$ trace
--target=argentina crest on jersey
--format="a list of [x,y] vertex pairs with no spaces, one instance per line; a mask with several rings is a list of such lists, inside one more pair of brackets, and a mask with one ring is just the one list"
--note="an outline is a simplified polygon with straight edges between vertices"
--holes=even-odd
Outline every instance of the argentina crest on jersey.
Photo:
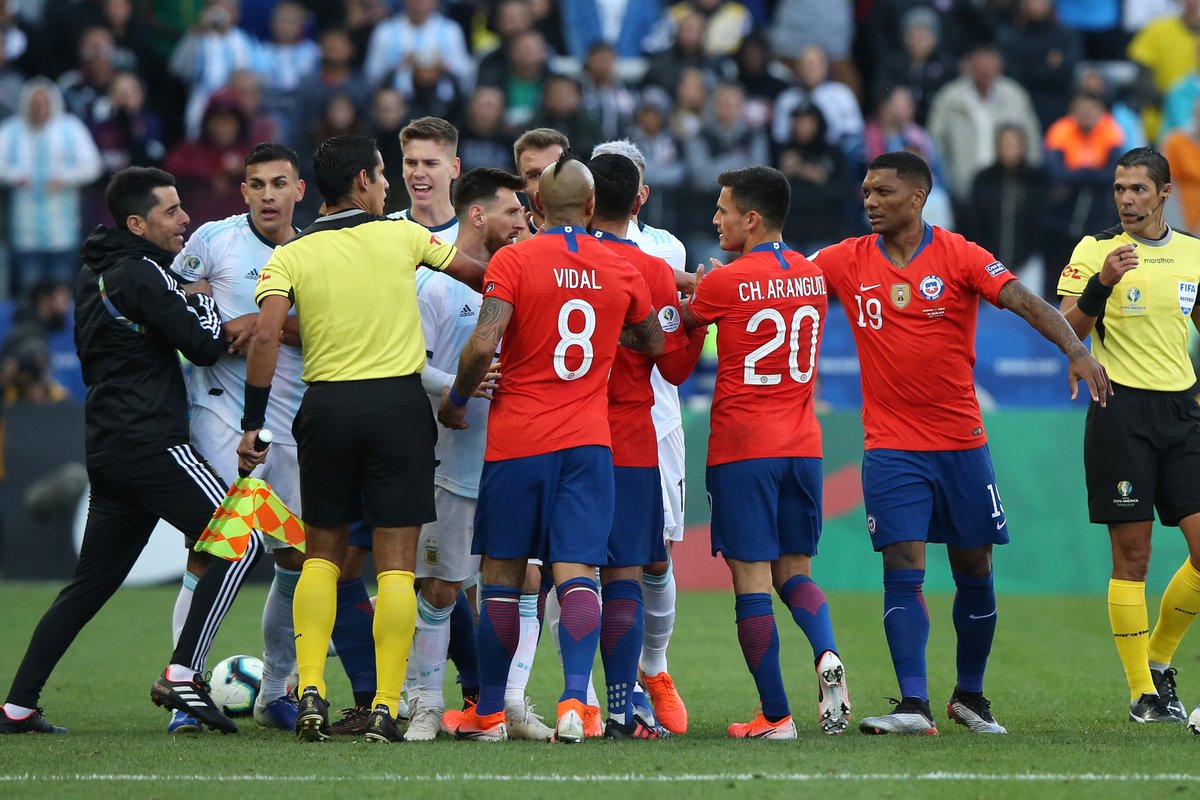
[[936,275],[927,275],[918,283],[918,288],[922,296],[927,300],[931,301],[939,299],[944,292],[945,286],[943,279]]
[[1184,278],[1178,278],[1178,298],[1180,310],[1184,316],[1190,315],[1194,307],[1197,296],[1198,283],[1195,281]]

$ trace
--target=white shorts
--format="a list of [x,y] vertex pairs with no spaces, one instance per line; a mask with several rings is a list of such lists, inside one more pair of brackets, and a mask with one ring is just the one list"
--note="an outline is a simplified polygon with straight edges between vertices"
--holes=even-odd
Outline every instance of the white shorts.
[[417,578],[435,578],[449,582],[465,581],[476,574],[480,567],[480,556],[471,554],[476,500],[457,495],[439,486],[434,486],[434,495],[437,520],[422,526],[418,542],[415,574]]
[[659,468],[663,494],[664,520],[664,537],[666,541],[676,542],[684,540],[685,459],[685,440],[683,427],[679,426],[658,441]]
[[[192,406],[191,411],[190,434],[192,446],[210,465],[227,485],[238,478],[236,449],[242,438],[242,432],[230,426],[215,413],[204,407]],[[267,482],[289,510],[303,517],[300,501],[299,476],[296,446],[276,442],[270,446],[267,461],[255,470],[254,476]],[[267,551],[285,548],[286,544],[272,536],[262,536]]]

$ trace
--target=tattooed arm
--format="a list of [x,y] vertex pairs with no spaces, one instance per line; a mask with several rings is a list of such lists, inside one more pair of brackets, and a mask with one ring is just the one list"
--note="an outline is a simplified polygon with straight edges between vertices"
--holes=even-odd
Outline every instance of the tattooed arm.
[[659,356],[665,349],[665,335],[658,321],[657,313],[653,308],[650,314],[639,323],[625,325],[621,332],[619,341],[621,345],[641,353],[653,356]]
[[498,345],[512,317],[513,307],[510,303],[491,297],[485,297],[482,303],[475,330],[461,352],[454,385],[444,393],[438,413],[438,419],[445,427],[462,430],[468,426],[464,418],[466,402],[476,391],[487,375]]
[[1072,400],[1078,396],[1078,380],[1086,381],[1093,400],[1105,406],[1107,397],[1113,393],[1105,369],[1092,357],[1062,313],[1033,293],[1018,280],[1010,280],[1001,289],[998,296],[998,304],[1020,316],[1046,339],[1057,346],[1069,358],[1068,373]]

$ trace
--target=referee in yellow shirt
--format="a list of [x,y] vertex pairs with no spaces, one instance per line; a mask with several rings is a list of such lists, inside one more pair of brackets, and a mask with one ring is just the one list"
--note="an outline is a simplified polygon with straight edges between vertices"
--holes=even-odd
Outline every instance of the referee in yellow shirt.
[[303,380],[309,385],[294,423],[307,537],[306,558],[293,600],[300,696],[296,730],[301,740],[318,741],[329,737],[324,668],[336,610],[336,584],[347,547],[349,523],[362,518],[371,527],[379,588],[373,626],[378,686],[365,737],[372,742],[402,741],[393,712],[397,707],[415,624],[416,599],[413,587],[416,543],[421,524],[434,521],[435,422],[419,376],[425,364],[425,346],[416,302],[415,271],[421,267],[442,270],[479,291],[485,266],[413,222],[382,217],[388,188],[382,159],[373,139],[345,135],[324,140],[314,155],[314,171],[327,213],[288,244],[278,247],[260,274],[256,298],[261,309],[248,355],[242,442],[238,449],[240,468],[251,469],[267,456],[252,447],[263,420],[282,327],[291,305],[296,307],[303,347]]
[[[1200,410],[1189,391],[1197,379],[1187,351],[1189,320],[1200,328],[1200,311],[1195,307],[1200,274],[1200,239],[1168,227],[1162,211],[1171,194],[1169,163],[1156,149],[1143,147],[1127,151],[1116,164],[1113,188],[1121,224],[1080,241],[1058,283],[1063,312],[1081,340],[1091,333],[1094,356],[1105,366],[1115,388],[1105,407],[1093,401],[1085,423],[1084,454],[1090,520],[1109,527],[1113,566],[1108,592],[1109,615],[1117,650],[1124,667],[1131,695],[1129,718],[1135,722],[1184,722],[1187,714],[1176,694],[1175,671],[1169,664],[1185,632],[1200,611]],[[1191,554],[1167,586],[1153,633],[1149,632],[1145,587],[1151,549],[1151,534],[1155,508],[1163,525],[1181,528]]]

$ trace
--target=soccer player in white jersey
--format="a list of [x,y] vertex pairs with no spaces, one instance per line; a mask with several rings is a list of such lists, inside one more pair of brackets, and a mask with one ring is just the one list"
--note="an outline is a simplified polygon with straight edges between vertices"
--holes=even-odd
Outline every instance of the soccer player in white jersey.
[[461,163],[457,155],[458,131],[452,124],[441,118],[426,116],[413,121],[399,131],[403,154],[403,177],[411,202],[410,208],[388,214],[393,219],[409,219],[425,227],[444,241],[455,242],[459,225],[451,199],[451,185],[460,173]]
[[[438,520],[422,527],[418,546],[416,574],[421,580],[412,662],[416,675],[416,691],[410,696],[411,716],[406,741],[432,740],[442,729],[444,666],[450,637],[449,618],[464,581],[478,573],[479,556],[471,554],[476,502],[486,440],[488,403],[482,403],[468,412],[466,430],[441,431],[437,445],[438,466],[434,478]],[[417,292],[428,361],[421,380],[436,404],[455,381],[459,355],[474,331],[481,300],[480,294],[438,273],[424,269],[417,274]],[[525,226],[524,210],[515,193],[523,185],[518,177],[492,168],[478,168],[461,177],[456,188],[454,205],[459,225],[455,246],[485,262],[498,250],[511,242]],[[553,732],[534,714],[520,687],[523,695],[505,707],[509,738],[548,740]],[[494,372],[474,396],[489,400],[496,376]],[[534,605],[532,645],[536,647],[536,609]]]
[[[189,379],[192,444],[226,483],[237,479],[236,447],[241,438],[242,401],[246,372],[245,351],[259,311],[253,298],[261,267],[267,263],[275,247],[292,239],[298,232],[292,222],[294,206],[303,197],[305,185],[299,177],[297,153],[279,144],[265,143],[255,146],[245,159],[245,180],[241,190],[250,211],[198,227],[176,259],[172,268],[188,282],[207,280],[222,318],[229,351],[212,367],[194,368]],[[297,705],[285,684],[295,665],[292,598],[304,556],[270,536],[263,543],[275,553],[275,576],[263,611],[262,628],[264,640],[262,685],[254,710],[255,720],[262,726],[293,730]],[[297,326],[280,349],[279,366],[273,380],[266,427],[274,433],[271,460],[260,473],[290,510],[302,516],[295,443],[290,430],[305,387],[300,378],[302,362]],[[176,631],[183,623],[197,577],[187,572],[174,615]],[[168,730],[175,732],[199,729],[187,714],[176,711]]]
[[[687,731],[687,711],[668,672],[666,653],[675,623],[676,583],[670,558],[664,562],[650,565],[643,572],[643,601],[645,609],[645,623],[640,667],[642,680],[651,697],[657,722],[673,733],[681,734]],[[659,466],[663,494],[664,532],[669,557],[673,543],[684,539],[685,458],[684,435],[677,387],[666,381],[656,366],[650,375],[655,397],[652,414],[658,440]],[[676,270],[685,270],[686,252],[683,243],[668,231],[646,225],[634,214],[625,237],[645,252],[662,259]],[[642,178],[637,206],[643,208],[651,189],[644,183],[645,158],[636,145],[625,138],[600,144],[593,149],[592,157],[603,154],[623,155],[635,163]]]

